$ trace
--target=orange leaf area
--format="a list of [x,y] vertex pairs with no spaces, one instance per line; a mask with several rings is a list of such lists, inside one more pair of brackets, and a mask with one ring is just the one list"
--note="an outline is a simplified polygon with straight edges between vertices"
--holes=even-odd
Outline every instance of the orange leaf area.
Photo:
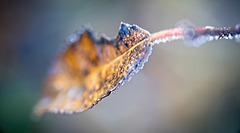
[[37,116],[47,112],[52,112],[66,114],[76,113],[85,111],[91,108],[105,97],[109,95],[113,91],[122,85],[126,80],[130,80],[133,74],[139,71],[147,60],[152,50],[152,45],[149,32],[135,25],[130,25],[122,22],[116,39],[108,39],[108,37],[102,36],[98,41],[89,27],[84,27],[81,32],[77,32],[73,35],[77,38],[67,45],[65,49],[57,58],[50,70],[51,70],[46,80],[42,94],[40,99],[34,110]]

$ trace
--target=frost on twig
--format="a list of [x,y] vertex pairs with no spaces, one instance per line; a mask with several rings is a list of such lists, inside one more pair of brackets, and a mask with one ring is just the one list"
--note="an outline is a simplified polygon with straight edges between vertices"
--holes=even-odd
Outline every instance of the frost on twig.
[[185,40],[187,45],[190,46],[198,47],[202,45],[204,43],[208,41],[211,41],[221,39],[233,39],[239,42],[240,38],[240,24],[239,24],[234,27],[228,27],[218,28],[210,26],[208,26],[200,28],[194,28],[185,26],[185,27],[176,28],[162,31],[158,32],[152,34],[152,42],[155,44],[163,43],[175,40],[179,40],[180,39]]

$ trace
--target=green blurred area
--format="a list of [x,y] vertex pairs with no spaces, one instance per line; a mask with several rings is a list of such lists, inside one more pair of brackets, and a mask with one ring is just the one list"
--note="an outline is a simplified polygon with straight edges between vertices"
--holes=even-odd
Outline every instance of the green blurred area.
[[1,2],[0,7],[0,126],[0,132],[8,133],[17,132],[103,132],[129,132],[194,133],[240,133],[240,74],[239,70],[240,66],[240,48],[239,43],[227,40],[208,42],[199,48],[185,47],[183,40],[154,46],[153,53],[142,71],[135,75],[131,81],[127,83],[113,94],[85,113],[71,116],[48,114],[39,119],[34,118],[31,113],[41,91],[41,88],[49,66],[56,56],[59,50],[64,44],[64,39],[84,24],[90,23],[97,32],[99,37],[102,32],[113,38],[117,34],[120,22],[125,22],[138,25],[143,28],[152,32],[175,27],[176,23],[182,20],[188,19],[198,27],[209,25],[218,27],[227,26],[234,26],[240,22],[240,2],[236,0],[215,0],[211,1],[203,0],[187,0],[173,1],[169,0],[159,1],[155,0],[141,1],[132,1],[124,0],[120,1],[100,0],[71,0],[67,1],[61,0],[17,1],[17,0]]

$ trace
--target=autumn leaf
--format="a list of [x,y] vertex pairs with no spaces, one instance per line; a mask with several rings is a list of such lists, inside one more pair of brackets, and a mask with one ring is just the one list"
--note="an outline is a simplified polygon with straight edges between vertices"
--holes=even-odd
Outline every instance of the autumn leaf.
[[152,45],[150,42],[150,33],[135,25],[131,25],[123,23],[122,22],[118,35],[116,39],[111,40],[106,37],[102,37],[100,40],[96,40],[94,35],[90,28],[83,28],[81,33],[76,33],[77,37],[77,40],[71,43],[65,50],[56,60],[52,67],[45,84],[40,100],[35,109],[35,114],[40,115],[44,112],[58,112],[68,114],[82,112],[92,107],[113,91],[122,85],[125,81],[130,79],[134,73],[141,69],[151,53]]
[[225,28],[217,28],[209,26],[198,28],[187,27],[181,28],[182,27],[162,31],[151,34],[147,31],[135,25],[130,25],[122,22],[116,39],[110,39],[105,35],[100,38],[100,40],[97,40],[93,32],[89,27],[84,27],[79,33],[79,31],[72,35],[65,50],[60,54],[54,63],[46,80],[42,94],[39,101],[36,106],[34,111],[36,115],[41,115],[45,112],[51,112],[65,114],[71,114],[85,111],[91,108],[104,98],[109,95],[123,84],[126,80],[130,80],[133,75],[141,69],[151,53],[154,44],[163,43],[170,41],[181,39],[186,40],[192,46],[198,47],[203,43],[214,40],[223,39],[232,39],[239,40],[240,36],[240,25],[236,25],[235,27]]

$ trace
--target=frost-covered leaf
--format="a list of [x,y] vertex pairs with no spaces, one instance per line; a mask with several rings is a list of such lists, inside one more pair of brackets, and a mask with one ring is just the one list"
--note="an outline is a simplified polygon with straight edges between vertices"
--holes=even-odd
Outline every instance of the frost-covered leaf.
[[118,35],[115,39],[109,39],[105,36],[102,36],[100,40],[96,40],[94,35],[90,28],[84,27],[79,33],[79,31],[72,36],[74,41],[70,42],[64,50],[55,61],[47,78],[45,84],[40,100],[35,108],[35,112],[38,116],[45,112],[52,112],[68,114],[82,112],[91,108],[105,97],[124,83],[125,81],[130,79],[134,73],[141,69],[151,53],[152,47],[152,43],[150,43],[150,33],[135,25],[131,25],[123,23],[122,22]]
[[182,39],[187,41],[188,45],[198,47],[203,43],[210,41],[221,39],[234,39],[239,42],[240,34],[240,23],[234,27],[225,28],[217,28],[210,26],[199,28],[195,28],[186,26],[178,28],[170,29],[161,31],[151,34],[147,31],[135,25],[130,25],[122,22],[117,37],[114,39],[110,39],[104,35],[100,40],[96,39],[93,32],[90,28],[86,27],[72,35],[68,40],[66,49],[60,54],[54,63],[48,76],[40,99],[35,108],[35,112],[38,116],[45,112],[52,112],[66,114],[76,113],[85,111],[91,108],[105,97],[123,84],[126,80],[130,80],[133,74],[137,72],[141,69],[151,53],[153,44],[164,43],[171,41]]

